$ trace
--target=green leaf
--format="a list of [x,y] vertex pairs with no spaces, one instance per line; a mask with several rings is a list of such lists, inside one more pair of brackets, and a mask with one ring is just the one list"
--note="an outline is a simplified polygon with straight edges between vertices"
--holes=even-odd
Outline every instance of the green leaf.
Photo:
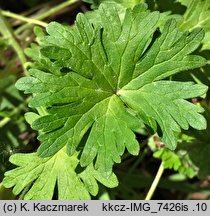
[[[197,131],[192,129],[182,134],[181,138],[179,141],[179,148],[184,150],[188,152],[189,155],[191,160],[198,168],[198,177],[202,179],[203,179],[210,175],[210,159],[209,161],[210,153],[210,131],[208,127],[206,130],[202,131]],[[206,117],[208,126],[210,123],[210,108],[205,105],[203,105],[205,109],[204,117],[205,116]]]
[[[120,90],[119,95],[121,96],[122,100],[126,102],[128,106],[138,111],[144,121],[149,125],[156,131],[156,125],[154,121],[156,120],[160,127],[163,133],[162,139],[166,146],[172,150],[176,149],[176,138],[175,134],[180,132],[180,126],[185,130],[189,129],[189,125],[196,129],[201,130],[206,128],[206,122],[204,118],[198,113],[204,110],[200,107],[192,104],[184,99],[201,95],[205,90],[206,87],[202,85],[195,85],[190,82],[157,81],[150,84],[145,85],[137,90],[131,90],[130,87],[126,90]],[[139,85],[140,83],[140,79],[136,84]],[[191,90],[193,86],[193,93]]]
[[20,167],[13,170],[6,172],[3,182],[4,187],[9,188],[14,186],[13,192],[16,196],[21,193],[25,187],[30,186],[33,182],[33,184],[24,196],[24,199],[29,200],[27,199],[45,200],[52,199],[54,193],[55,185],[58,185],[58,200],[79,199],[90,199],[90,194],[95,196],[98,192],[97,180],[103,184],[108,187],[116,187],[118,183],[116,176],[113,174],[108,178],[104,178],[94,169],[92,163],[83,171],[79,173],[74,172],[78,165],[79,160],[77,158],[78,153],[76,153],[70,157],[64,152],[66,151],[62,149],[52,157],[48,158],[39,158],[36,153],[26,154],[16,154],[10,157],[10,162]]
[[[143,3],[131,9],[127,9],[123,19],[119,17],[119,12],[114,3],[101,4],[97,11],[99,19],[95,22],[82,14],[78,15],[75,27],[71,28],[54,22],[48,25],[46,37],[41,34],[41,44],[32,46],[27,52],[35,61],[29,72],[31,76],[20,79],[17,83],[17,87],[27,93],[33,93],[33,98],[28,105],[38,109],[43,106],[47,111],[47,115],[41,116],[32,123],[32,128],[41,132],[39,138],[41,145],[38,150],[38,156],[47,157],[53,155],[66,145],[68,154],[73,155],[78,146],[82,151],[80,162],[81,166],[86,166],[94,161],[95,168],[108,175],[112,172],[112,164],[120,162],[120,158],[126,149],[135,156],[139,153],[139,145],[135,137],[135,133],[142,125],[142,121],[156,131],[159,125],[163,135],[163,140],[169,149],[176,149],[176,134],[182,128],[187,129],[191,126],[200,130],[206,127],[205,119],[200,114],[204,109],[185,100],[192,97],[202,96],[207,92],[207,87],[201,84],[195,84],[187,82],[160,81],[181,71],[192,69],[206,64],[206,60],[199,56],[189,54],[197,49],[204,35],[202,29],[196,29],[191,34],[177,30],[175,20],[167,21],[161,34],[157,29],[159,18],[159,12],[149,12]],[[160,33],[159,37],[154,37],[154,33]]]
[[210,1],[206,0],[176,0],[185,6],[187,7],[183,17],[183,19],[180,24],[180,29],[192,31],[194,29],[198,27],[202,27],[205,31],[205,36],[202,42],[203,44],[202,49],[210,49],[210,28],[209,24],[210,20]]
[[189,157],[188,153],[185,151],[180,151],[174,152],[167,149],[162,149],[157,151],[152,155],[156,158],[158,158],[162,160],[163,161],[163,165],[165,169],[173,169],[181,174],[183,174],[191,178],[196,176],[198,171],[198,169],[192,162]]

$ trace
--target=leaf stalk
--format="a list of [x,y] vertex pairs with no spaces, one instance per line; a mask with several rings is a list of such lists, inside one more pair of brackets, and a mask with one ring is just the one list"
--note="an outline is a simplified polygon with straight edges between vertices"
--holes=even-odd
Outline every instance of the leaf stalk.
[[[55,6],[56,7],[53,7],[47,11],[41,14],[34,19],[38,20],[42,20],[52,15],[69,6],[79,1],[77,0],[70,0],[66,1],[60,4]],[[28,23],[24,25],[23,25],[16,30],[15,33],[18,34],[19,34],[26,29],[32,25],[34,23]]]
[[26,104],[28,104],[28,103],[31,98],[30,96],[29,98],[28,98],[16,108],[12,111],[10,117],[7,117],[5,118],[0,121],[0,128],[4,127],[4,126],[12,120],[11,117],[17,114],[22,110],[25,108]]
[[161,178],[164,171],[164,166],[162,161],[159,167],[158,171],[152,184],[146,196],[145,200],[151,200],[152,197],[156,189]]
[[46,27],[48,24],[42,21],[41,21],[34,19],[30,18],[17,14],[13,13],[9,11],[6,11],[2,10],[1,13],[2,11],[2,15],[8,17],[23,21],[28,23],[33,24],[39,25],[43,27]]

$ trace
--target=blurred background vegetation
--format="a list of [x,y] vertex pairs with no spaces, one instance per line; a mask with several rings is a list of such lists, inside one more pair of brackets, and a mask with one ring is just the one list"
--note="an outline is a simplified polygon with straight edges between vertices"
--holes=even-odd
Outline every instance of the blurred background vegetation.
[[[16,80],[27,73],[25,69],[30,59],[25,56],[24,51],[35,39],[33,28],[37,24],[43,27],[53,20],[70,25],[73,25],[76,15],[80,12],[84,13],[97,7],[103,0],[70,1],[56,0],[0,0],[0,183],[4,177],[4,172],[12,168],[8,160],[11,155],[18,152],[34,152],[37,148],[39,144],[36,138],[37,133],[31,129],[24,118],[24,114],[30,110],[27,105],[29,97],[18,91],[15,87]],[[120,185],[114,189],[107,189],[101,186],[100,193],[95,199],[144,199],[147,192],[151,185],[162,160],[164,164],[165,169],[153,199],[209,199],[210,195],[210,133],[209,128],[205,131],[199,131],[192,130],[183,132],[180,136],[178,148],[175,152],[171,152],[162,148],[162,143],[156,135],[152,136],[146,131],[142,131],[141,135],[137,135],[139,142],[141,142],[141,154],[137,157],[132,156],[127,153],[123,156],[122,163],[115,166],[115,171],[119,179]],[[148,0],[149,9],[156,10],[170,14],[183,15],[187,18],[185,5],[175,0]],[[177,80],[192,80],[209,85],[209,64],[206,67],[170,78]],[[20,198],[13,195],[11,189],[6,189],[0,184],[0,199],[16,199]],[[209,123],[210,120],[209,105],[209,93],[206,100],[194,99],[193,103],[201,103],[206,109],[205,115]],[[144,1],[142,0],[130,1],[122,0],[116,1],[125,5],[131,5]],[[200,48],[199,54],[204,56],[210,60],[209,50]],[[183,18],[177,16],[178,20]],[[186,31],[188,27],[183,27]],[[208,34],[209,29],[205,30]],[[186,0],[180,2],[189,2]],[[208,21],[210,27],[210,18]],[[209,7],[207,11],[209,14]]]

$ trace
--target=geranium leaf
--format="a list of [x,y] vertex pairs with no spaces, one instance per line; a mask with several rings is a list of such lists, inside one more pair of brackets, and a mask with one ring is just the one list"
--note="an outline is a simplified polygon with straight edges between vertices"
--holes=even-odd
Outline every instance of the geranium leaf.
[[16,195],[20,194],[24,188],[33,183],[32,185],[24,196],[24,199],[35,199],[37,200],[52,199],[56,183],[57,183],[58,187],[58,200],[79,199],[90,199],[90,194],[95,196],[98,192],[98,187],[97,180],[102,183],[108,187],[116,187],[118,183],[116,176],[113,173],[108,179],[104,178],[94,169],[92,164],[88,166],[85,170],[78,174],[79,173],[74,172],[78,165],[79,161],[77,158],[78,153],[76,153],[70,157],[66,154],[65,150],[62,149],[52,157],[48,158],[39,158],[36,153],[26,154],[16,154],[10,157],[10,162],[20,167],[13,170],[6,172],[4,180],[3,185],[8,188],[14,186],[13,193]]
[[[204,36],[204,32],[200,29],[195,29],[192,33],[182,32],[177,29],[175,20],[168,20],[160,33],[157,28],[160,17],[158,12],[149,12],[144,4],[138,5],[132,9],[127,9],[124,17],[120,17],[115,3],[103,3],[96,12],[99,18],[96,22],[85,15],[78,14],[75,26],[72,28],[53,22],[47,26],[47,35],[39,34],[40,45],[34,45],[26,52],[36,61],[29,72],[31,76],[20,79],[17,83],[17,87],[27,93],[32,93],[33,97],[29,105],[35,108],[44,107],[47,113],[34,121],[31,127],[41,132],[39,138],[41,145],[38,150],[38,155],[42,157],[48,157],[53,155],[66,145],[68,154],[73,155],[78,146],[82,149],[80,161],[81,166],[87,166],[94,161],[95,168],[108,175],[112,172],[112,164],[120,162],[120,159],[126,148],[132,154],[136,156],[139,152],[139,145],[135,137],[135,132],[145,123],[156,131],[159,125],[163,135],[163,140],[168,148],[176,149],[176,134],[182,128],[187,129],[191,126],[200,130],[206,128],[206,121],[200,114],[204,109],[187,101],[188,98],[204,96],[208,88],[201,84],[195,84],[188,82],[160,81],[181,71],[188,70],[205,65],[207,60],[199,56],[190,54],[197,49]],[[154,34],[161,35],[154,38]]]

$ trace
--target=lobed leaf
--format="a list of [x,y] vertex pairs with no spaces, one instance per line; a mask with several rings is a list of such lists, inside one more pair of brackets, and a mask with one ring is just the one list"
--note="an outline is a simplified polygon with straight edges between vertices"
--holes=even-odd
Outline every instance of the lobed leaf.
[[[195,84],[187,82],[160,81],[181,71],[188,70],[205,65],[207,60],[199,56],[190,54],[197,49],[204,36],[204,32],[200,29],[194,29],[192,33],[182,32],[177,29],[175,20],[168,20],[160,33],[157,28],[160,18],[159,12],[149,12],[144,4],[138,5],[132,9],[127,9],[122,18],[115,3],[103,3],[97,11],[99,19],[96,21],[89,19],[87,15],[79,14],[74,27],[70,28],[54,22],[48,25],[46,37],[39,32],[40,46],[34,45],[26,52],[36,61],[29,72],[31,76],[20,79],[16,86],[27,93],[33,93],[33,98],[28,105],[38,109],[43,106],[47,113],[35,120],[31,127],[41,132],[39,138],[41,145],[38,150],[38,155],[42,157],[48,157],[53,155],[66,145],[68,155],[74,155],[75,149],[82,148],[80,162],[81,166],[87,166],[94,161],[94,167],[102,173],[110,175],[114,163],[119,163],[120,159],[126,148],[132,154],[136,156],[139,152],[139,145],[135,137],[135,132],[146,123],[156,132],[159,124],[163,135],[163,140],[168,148],[176,149],[176,134],[182,128],[187,130],[190,126],[200,130],[206,128],[206,122],[200,113],[204,110],[200,107],[192,104],[185,99],[202,96],[207,92],[207,87],[201,84]],[[161,35],[155,38],[156,33]]]
[[161,159],[163,161],[163,165],[165,169],[172,169],[179,172],[181,174],[183,174],[190,178],[192,178],[196,176],[198,172],[198,168],[193,164],[189,157],[189,154],[185,151],[182,150],[182,151],[173,152],[167,149],[161,149],[153,154],[154,157],[157,158]]
[[79,173],[76,173],[75,170],[77,168],[79,161],[77,157],[79,153],[76,153],[70,157],[66,154],[65,150],[62,149],[52,157],[48,158],[42,158],[38,157],[36,153],[26,154],[16,154],[10,157],[10,162],[20,167],[13,170],[9,171],[5,173],[5,177],[3,181],[3,185],[7,188],[14,186],[13,193],[16,195],[20,194],[25,187],[30,186],[28,191],[24,196],[25,200],[32,199],[41,200],[52,199],[54,193],[55,185],[58,185],[58,200],[79,199],[90,199],[90,194],[95,196],[98,192],[97,180],[103,184],[108,187],[116,187],[118,183],[116,176],[113,173],[109,178],[105,178],[102,176],[94,169],[92,164],[88,166],[85,170]]

